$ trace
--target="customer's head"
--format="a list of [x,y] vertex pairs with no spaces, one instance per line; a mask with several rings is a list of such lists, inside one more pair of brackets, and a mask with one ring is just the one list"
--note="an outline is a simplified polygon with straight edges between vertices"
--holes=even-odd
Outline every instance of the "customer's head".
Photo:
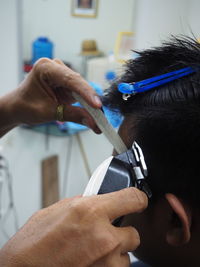
[[[147,181],[152,191],[153,195],[148,208],[143,214],[127,217],[126,221],[137,227],[141,235],[141,245],[136,254],[144,260],[155,266],[200,266],[200,257],[197,249],[200,243],[200,159],[199,155],[200,151],[200,70],[200,44],[190,38],[173,38],[161,46],[138,53],[139,57],[128,62],[125,72],[119,80],[113,84],[108,95],[104,99],[105,103],[112,108],[120,110],[125,119],[119,131],[126,144],[130,147],[135,139],[143,150],[149,173]],[[194,67],[197,72],[146,92],[132,96],[126,101],[122,100],[122,95],[117,89],[117,85],[121,82],[135,82],[189,66]]]

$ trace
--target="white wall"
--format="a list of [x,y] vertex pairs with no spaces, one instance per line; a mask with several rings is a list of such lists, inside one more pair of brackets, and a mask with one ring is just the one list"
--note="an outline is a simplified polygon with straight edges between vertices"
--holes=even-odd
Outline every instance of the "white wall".
[[[19,128],[16,128],[0,140],[0,146],[3,146],[3,155],[8,159],[11,172],[13,176],[13,189],[14,199],[19,219],[19,226],[22,226],[33,213],[41,208],[41,160],[51,155],[59,154],[59,162],[60,190],[62,193],[63,189],[64,172],[66,164],[66,155],[68,147],[68,142],[72,140],[67,137],[64,138],[50,137],[49,142],[49,150],[45,149],[45,136],[41,134]],[[0,0],[0,32],[1,36],[0,47],[0,93],[3,94],[16,87],[20,79],[21,67],[20,62],[22,58],[20,52],[21,48],[20,41],[20,26],[18,22],[21,15],[19,7],[20,1],[14,0]],[[74,136],[73,138],[73,145],[72,158],[69,171],[69,179],[66,185],[66,192],[65,196],[69,197],[73,195],[82,194],[88,179],[78,145]],[[112,148],[104,136],[98,136],[89,131],[81,133],[81,137],[89,160],[90,169],[93,170],[107,157],[111,154]],[[10,215],[4,224],[7,231],[11,236],[14,233],[13,220],[13,214]],[[61,27],[57,25],[55,35],[51,38],[54,38],[57,33],[62,43],[63,32],[60,29]],[[65,45],[60,44],[60,49],[57,53],[61,55],[65,55],[67,50]],[[56,21],[59,17],[59,12],[62,13],[63,7],[58,10],[53,9],[57,5],[53,5],[52,10],[51,21],[54,11],[57,15]],[[6,240],[2,232],[0,223],[0,247]],[[42,5],[48,2],[51,8],[51,3],[56,3],[59,1],[38,1]],[[26,24],[26,32],[32,31],[31,24]],[[52,26],[49,20],[45,27],[47,28]],[[37,1],[26,1],[31,4]],[[38,26],[43,25],[41,20]],[[61,1],[67,3],[70,1]],[[66,19],[68,14],[66,10]],[[32,18],[36,17],[33,14]],[[34,19],[31,23],[34,23]],[[37,19],[35,21],[37,24]]]
[[[64,179],[68,146],[69,142],[73,142],[73,146],[71,156],[68,179],[65,190],[65,197],[82,194],[88,181],[88,177],[86,172],[76,138],[77,137],[49,137],[49,147],[47,151],[45,142],[45,136],[42,134],[18,128],[8,134],[0,140],[0,145],[4,146],[3,154],[8,160],[10,165],[10,169],[13,176],[13,182],[14,198],[19,220],[19,226],[23,225],[30,216],[36,211],[41,208],[41,160],[48,156],[57,154],[59,157],[59,168],[60,188],[60,192],[63,192]],[[95,135],[92,131],[87,131],[80,134],[89,162],[90,168],[92,172],[106,157],[110,156],[112,149],[110,145],[103,135],[99,136]],[[8,233],[13,234],[13,223],[11,228],[9,223],[6,227]],[[0,247],[5,242],[0,232]],[[7,223],[13,220],[12,215],[7,221]]]
[[16,87],[20,80],[22,72],[22,59],[20,58],[21,54],[20,39],[20,22],[19,11],[21,7],[21,0],[0,0],[0,48],[0,95],[1,95],[10,90]]
[[191,0],[190,5],[188,12],[188,21],[190,29],[189,30],[189,31],[191,35],[190,28],[191,30],[197,38],[200,38],[200,12],[199,14],[200,8],[200,1],[198,0]]
[[[135,14],[133,30],[135,31],[136,37],[135,49],[143,49],[154,46],[161,44],[161,40],[166,40],[170,35],[175,34],[188,34],[190,22],[195,12],[197,19],[197,14],[199,10],[199,1],[187,0],[136,0],[136,6]],[[195,2],[195,7],[192,6]],[[194,26],[194,23],[190,26]]]
[[23,14],[24,26],[23,30],[24,34],[23,38],[24,54],[24,58],[30,59],[31,55],[31,44],[33,40],[42,35],[48,36],[55,44],[55,56],[63,60],[69,61],[74,65],[76,69],[80,70],[80,58],[79,54],[81,49],[81,42],[85,39],[94,39],[98,42],[99,49],[106,53],[111,50],[113,50],[118,31],[130,31],[132,27],[132,13],[134,4],[134,0],[99,0],[98,14],[97,18],[80,18],[71,16],[71,0],[57,0],[59,1],[51,0],[23,0]]

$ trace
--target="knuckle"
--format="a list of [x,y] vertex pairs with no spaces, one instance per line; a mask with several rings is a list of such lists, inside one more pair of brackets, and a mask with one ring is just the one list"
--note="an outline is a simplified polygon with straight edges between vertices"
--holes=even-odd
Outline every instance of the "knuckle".
[[98,210],[96,203],[94,201],[92,202],[82,198],[83,199],[76,199],[72,201],[71,200],[70,207],[71,211],[79,217],[81,218],[85,217],[94,218],[98,212],[97,210]]
[[81,76],[78,72],[72,71],[72,74],[74,78],[79,79],[81,78]]
[[97,204],[98,203],[92,202],[94,203],[87,203],[86,207],[85,205],[85,209],[86,211],[88,216],[94,220],[99,220],[99,218],[101,215],[100,209],[99,208]]
[[57,63],[63,63],[62,60],[61,60],[58,58],[54,58],[53,61]]
[[52,61],[50,59],[46,58],[40,58],[39,61],[38,59],[34,65],[34,69],[38,70],[39,69],[42,67],[44,67],[42,66],[48,64]]
[[43,58],[38,59],[35,64],[36,65],[34,66],[39,65],[45,64],[50,62],[52,61],[48,58],[43,57]]
[[115,249],[120,246],[120,242],[119,242],[118,238],[117,238],[109,232],[104,232],[106,233],[101,233],[101,235],[99,237],[98,241],[100,250],[106,255],[107,254],[111,252]]
[[51,60],[47,58],[42,58],[40,59],[34,64],[33,71],[35,71],[36,74],[41,75],[41,73],[44,77],[48,76],[49,68],[50,63],[51,65]]
[[82,203],[76,200],[74,200],[69,203],[69,208],[71,211],[76,213],[79,214],[83,213],[85,209],[84,210],[84,205],[80,204]]
[[66,67],[65,75],[64,78],[67,84],[70,85],[77,81],[79,81],[81,79],[81,75],[78,73]]

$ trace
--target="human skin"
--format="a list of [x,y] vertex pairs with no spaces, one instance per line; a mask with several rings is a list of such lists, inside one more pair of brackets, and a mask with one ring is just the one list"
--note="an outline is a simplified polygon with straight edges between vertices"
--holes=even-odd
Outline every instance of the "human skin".
[[81,197],[70,199],[64,199],[55,204],[36,213],[30,219],[0,251],[0,267],[40,267],[38,266],[52,267],[64,266],[71,267],[86,267],[90,266],[95,267],[105,266],[110,267],[128,267],[130,263],[127,252],[135,249],[140,243],[140,239],[137,230],[132,227],[116,227],[111,224],[114,219],[129,213],[142,212],[147,206],[147,198],[144,193],[134,188],[130,188],[109,194],[87,197]]
[[71,104],[75,102],[75,100],[72,96],[72,92],[75,92],[82,96],[88,104],[95,108],[101,108],[101,103],[98,97],[90,85],[77,73],[66,66],[58,59],[52,60],[44,58],[36,62],[36,63],[26,79],[16,89],[1,97],[0,98],[0,111],[1,115],[0,120],[0,136],[3,136],[7,132],[16,126],[24,123],[27,124],[37,124],[56,120],[56,109],[59,104],[64,104],[64,120],[80,123],[88,126],[97,133],[101,133],[100,132],[93,119],[85,109],[78,107],[71,106]]
[[[95,267],[103,266],[112,267],[125,267],[129,266],[129,258],[127,252],[135,249],[140,244],[140,239],[136,229],[132,227],[119,228],[112,226],[112,221],[116,218],[130,213],[139,212],[145,209],[148,203],[146,195],[142,192],[133,188],[123,190],[109,194],[89,197],[78,197],[71,199],[65,199],[47,208],[41,210],[34,214],[29,220],[5,245],[0,251],[0,266],[3,267],[57,267],[61,266],[74,267],[86,267],[90,266]],[[85,100],[89,104],[95,108],[101,107],[101,103],[93,90],[81,76],[68,68],[59,60],[40,59],[35,65],[32,71],[17,89],[0,98],[0,136],[4,135],[8,131],[21,123],[34,124],[55,120],[56,109],[59,103],[65,104],[64,119],[81,123],[84,122],[99,134],[99,130],[91,117],[86,110],[70,106],[75,101],[72,96],[72,91],[80,94]]]

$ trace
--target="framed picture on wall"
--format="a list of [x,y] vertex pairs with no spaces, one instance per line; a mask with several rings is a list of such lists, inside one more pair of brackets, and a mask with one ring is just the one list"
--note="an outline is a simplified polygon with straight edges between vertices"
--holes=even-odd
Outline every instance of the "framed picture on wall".
[[98,0],[71,0],[72,2],[72,15],[77,17],[81,17],[94,18],[97,16],[98,2]]
[[134,36],[133,32],[119,32],[117,38],[115,46],[115,57],[118,62],[123,63],[130,59],[131,58],[133,53],[132,50],[134,46]]

